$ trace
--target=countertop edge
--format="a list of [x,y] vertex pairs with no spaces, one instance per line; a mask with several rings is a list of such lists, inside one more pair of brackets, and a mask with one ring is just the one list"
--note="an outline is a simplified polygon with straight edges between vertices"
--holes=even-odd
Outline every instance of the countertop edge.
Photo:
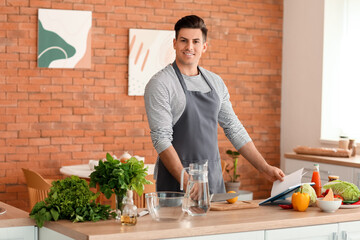
[[6,212],[0,215],[0,228],[9,227],[31,226],[35,226],[35,221],[29,217],[29,213],[0,201],[0,207],[5,208]]
[[[59,224],[55,221],[44,222],[44,227],[45,227],[52,230],[57,232],[74,239],[81,240],[87,240],[91,238],[86,235],[81,233],[75,229],[65,227]],[[66,221],[71,222],[70,220],[59,220],[62,221]],[[80,223],[72,223],[75,224],[82,224]]]
[[1,220],[0,223],[0,228],[14,227],[29,226],[36,226],[35,221],[29,218],[16,218],[18,219],[13,219]]
[[357,155],[354,157],[347,158],[343,157],[333,157],[323,156],[313,155],[297,154],[293,152],[294,153],[285,153],[284,156],[285,158],[301,160],[314,162],[332,164],[342,166],[355,167],[360,168],[360,155]]
[[[262,206],[258,209],[239,210],[237,213],[249,218],[249,222],[238,221],[239,215],[229,214],[229,219],[223,221],[222,219],[218,224],[213,221],[209,221],[209,225],[204,225],[200,223],[192,222],[191,226],[186,226],[186,223],[180,226],[167,224],[157,229],[147,228],[142,229],[140,228],[134,231],[124,229],[120,231],[106,233],[106,229],[103,233],[95,234],[85,234],[78,231],[81,227],[77,225],[70,231],[68,224],[63,224],[54,222],[48,227],[70,237],[76,237],[72,234],[79,234],[76,239],[102,240],[113,239],[119,237],[126,239],[148,239],[173,238],[223,234],[244,232],[270,230],[286,228],[311,226],[318,225],[356,221],[360,221],[360,209],[340,209],[335,213],[327,213],[321,212],[317,207],[311,207],[305,212],[296,212],[293,210],[284,210],[276,206]],[[228,214],[219,212],[212,214],[210,211],[209,218],[225,218]],[[277,212],[285,218],[274,217],[270,217]],[[264,212],[263,218],[259,215],[259,211]],[[110,227],[114,226],[114,222],[109,222]],[[138,224],[146,224],[146,221]],[[119,223],[119,228],[123,227]],[[255,214],[260,217],[254,217]]]

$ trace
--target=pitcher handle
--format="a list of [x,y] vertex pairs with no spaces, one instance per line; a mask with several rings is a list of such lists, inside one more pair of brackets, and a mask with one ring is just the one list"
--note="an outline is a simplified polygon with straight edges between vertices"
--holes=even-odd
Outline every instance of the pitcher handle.
[[183,191],[184,176],[184,174],[187,168],[188,169],[190,168],[188,167],[184,168],[183,168],[181,172],[181,177],[180,190]]

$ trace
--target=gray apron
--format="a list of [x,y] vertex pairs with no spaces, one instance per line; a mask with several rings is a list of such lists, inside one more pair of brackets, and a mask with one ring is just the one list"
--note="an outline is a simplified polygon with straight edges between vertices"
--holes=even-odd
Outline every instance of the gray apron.
[[[220,102],[219,98],[214,89],[204,74],[198,69],[211,89],[208,93],[204,93],[197,91],[188,91],[186,85],[179,69],[174,61],[172,65],[180,82],[186,97],[186,105],[183,113],[177,122],[173,127],[173,139],[172,144],[176,151],[182,163],[183,167],[188,167],[190,163],[196,163],[203,164],[208,160],[208,176],[210,193],[225,193],[225,188],[222,174],[220,157],[218,147],[218,111]],[[168,171],[160,159],[158,166],[156,185],[156,191],[175,191],[180,192],[180,185],[172,175]]]

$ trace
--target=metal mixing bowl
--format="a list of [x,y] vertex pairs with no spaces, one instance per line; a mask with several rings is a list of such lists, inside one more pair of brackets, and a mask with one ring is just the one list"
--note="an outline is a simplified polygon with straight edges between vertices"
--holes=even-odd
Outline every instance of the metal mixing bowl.
[[182,210],[182,204],[185,194],[181,192],[154,192],[152,193],[146,193],[145,196],[147,204],[147,207],[152,218],[157,221],[167,221],[171,220],[175,221],[179,220],[183,217],[184,213]]

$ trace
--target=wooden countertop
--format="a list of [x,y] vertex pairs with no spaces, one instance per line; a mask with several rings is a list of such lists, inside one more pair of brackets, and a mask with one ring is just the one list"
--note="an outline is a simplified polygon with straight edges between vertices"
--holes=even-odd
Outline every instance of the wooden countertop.
[[292,153],[286,153],[284,154],[285,158],[301,160],[313,162],[324,163],[338,165],[352,167],[360,168],[360,155],[356,155],[355,157],[346,158],[342,157],[329,157],[325,156],[307,155]]
[[6,209],[5,213],[0,215],[0,228],[7,227],[28,226],[34,226],[35,222],[31,219],[29,217],[29,213],[2,202],[0,202],[0,207]]
[[317,225],[349,221],[360,221],[360,208],[352,209],[340,209],[334,213],[322,213],[318,207],[309,207],[306,212],[298,212],[291,209],[289,210],[282,209],[276,205],[271,206],[260,206],[259,208],[228,211],[210,211],[206,216],[194,217],[186,216],[182,221],[176,222],[155,222],[149,215],[139,218],[136,226],[122,226],[114,220],[101,221],[97,222],[73,223],[69,221],[47,222],[45,226],[72,238],[93,240],[98,239],[153,239],[183,237],[214,234],[220,234],[236,232],[241,232],[282,228]]

